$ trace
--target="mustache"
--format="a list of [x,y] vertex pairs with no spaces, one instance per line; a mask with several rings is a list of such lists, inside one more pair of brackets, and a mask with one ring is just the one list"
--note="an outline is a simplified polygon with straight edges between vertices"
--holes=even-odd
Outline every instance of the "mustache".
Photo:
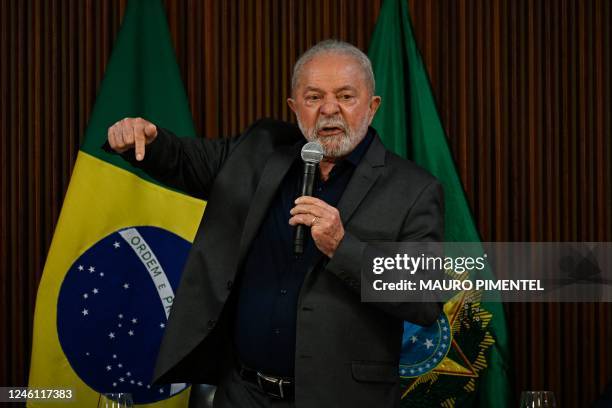
[[348,128],[344,120],[340,117],[333,117],[331,118],[320,118],[317,122],[315,126],[315,133],[322,129],[326,127],[337,127],[341,129],[346,132]]

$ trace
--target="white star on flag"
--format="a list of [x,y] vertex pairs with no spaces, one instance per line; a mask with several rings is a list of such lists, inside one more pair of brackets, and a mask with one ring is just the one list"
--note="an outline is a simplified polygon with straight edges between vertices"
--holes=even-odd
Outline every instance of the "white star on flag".
[[92,290],[93,294],[97,294],[99,292],[97,288],[95,288]]
[[137,322],[137,319],[135,318],[134,318],[130,321],[134,324],[138,323]]
[[120,319],[124,318],[123,317],[123,314],[119,314],[118,317]]
[[106,368],[107,371],[109,371],[113,368],[109,365],[107,365]]
[[417,337],[413,335],[410,339],[412,343],[416,343],[418,339]]
[[112,356],[113,359],[116,359],[117,357],[116,353],[115,355],[114,353]]
[[160,323],[160,328],[165,328],[165,324],[164,323]]
[[119,380],[120,382],[124,382],[124,378],[122,377],[120,377]]
[[115,249],[116,249],[120,247],[120,243],[116,241],[115,241],[113,245]]
[[88,309],[83,309],[82,312],[83,315],[85,316],[89,314],[88,311]]
[[131,336],[135,335],[133,334],[135,333],[131,330],[127,333]]
[[433,343],[431,339],[426,339],[425,343],[423,343],[426,347],[428,349],[432,347],[433,347]]
[[90,272],[91,273],[95,272],[95,267],[91,266],[88,268],[89,273]]
[[104,277],[104,273],[102,271],[99,275],[100,277]]
[[124,283],[123,287],[124,289],[128,289],[129,288],[129,284],[128,283]]
[[84,295],[83,293],[83,298],[87,299],[88,298],[88,294],[86,292]]
[[112,332],[110,332],[108,336],[110,339],[114,339],[115,338],[115,334]]
[[132,376],[131,375],[131,372],[127,372],[126,375],[128,377]]
[[79,271],[83,271],[84,269],[83,265],[79,265],[78,268]]

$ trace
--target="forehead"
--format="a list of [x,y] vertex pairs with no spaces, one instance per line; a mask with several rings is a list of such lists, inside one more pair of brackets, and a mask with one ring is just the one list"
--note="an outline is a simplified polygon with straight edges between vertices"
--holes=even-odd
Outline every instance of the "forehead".
[[315,56],[304,64],[300,73],[297,86],[299,88],[310,87],[319,88],[323,90],[331,90],[349,86],[359,89],[366,87],[365,75],[361,67],[355,58],[349,55],[329,53],[323,53]]

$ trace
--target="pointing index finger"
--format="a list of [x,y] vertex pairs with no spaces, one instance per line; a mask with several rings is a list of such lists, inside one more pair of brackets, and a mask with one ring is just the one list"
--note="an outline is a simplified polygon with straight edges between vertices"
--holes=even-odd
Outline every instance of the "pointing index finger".
[[134,127],[135,145],[135,149],[136,159],[139,161],[143,160],[145,155],[145,146],[146,142],[144,130],[141,126]]

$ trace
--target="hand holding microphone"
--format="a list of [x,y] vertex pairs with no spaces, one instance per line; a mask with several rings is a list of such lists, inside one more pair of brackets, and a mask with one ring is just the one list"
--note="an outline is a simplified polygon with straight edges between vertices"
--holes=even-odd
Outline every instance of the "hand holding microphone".
[[318,142],[308,142],[302,149],[302,158],[304,162],[304,171],[302,181],[301,197],[295,200],[296,205],[290,212],[292,216],[289,221],[290,225],[296,226],[294,245],[294,254],[302,254],[304,249],[306,227],[310,227],[314,242],[318,249],[326,255],[331,258],[344,236],[344,230],[338,210],[334,207],[319,199],[311,196],[318,165],[323,157],[323,148]]

